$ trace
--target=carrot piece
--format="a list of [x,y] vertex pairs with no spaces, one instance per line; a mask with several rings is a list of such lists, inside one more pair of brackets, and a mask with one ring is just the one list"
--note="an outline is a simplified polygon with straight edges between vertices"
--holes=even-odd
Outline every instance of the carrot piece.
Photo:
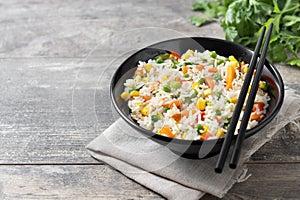
[[254,113],[257,109],[257,107],[259,111],[263,111],[264,109],[264,103],[262,102],[257,102],[259,103],[255,103],[253,106],[252,110]]
[[235,66],[233,65],[228,65],[227,69],[226,84],[226,89],[228,90],[232,88],[232,83],[235,77]]
[[160,130],[160,134],[163,134],[171,138],[174,138],[175,136],[172,132],[170,128],[166,126],[163,126]]
[[147,101],[151,99],[151,97],[149,96],[143,96],[141,97],[145,100],[143,101]]
[[172,55],[177,59],[178,59],[182,56],[176,52],[172,50],[170,50],[171,55]]
[[208,132],[206,132],[202,134],[200,138],[200,140],[207,140],[211,134]]
[[143,71],[140,69],[139,69],[135,71],[135,75],[138,76],[142,76],[143,75]]
[[214,73],[218,72],[218,68],[214,67],[211,68],[210,69],[209,67],[208,72],[213,73]]
[[196,65],[195,67],[198,71],[202,71],[205,67],[205,66],[198,64],[200,65]]
[[170,107],[171,108],[175,105],[178,109],[182,109],[182,101],[178,99],[179,100],[175,100],[170,103],[163,104],[162,106],[165,107]]
[[182,101],[178,99],[179,100],[174,100],[170,106],[170,107],[174,107],[172,106],[175,104],[177,108],[182,109]]
[[253,120],[260,121],[261,119],[262,114],[252,113],[250,119]]
[[[182,110],[181,116],[183,117],[184,116],[188,118],[190,113],[190,110],[184,110],[183,112]],[[191,112],[193,113],[191,114],[195,114],[196,112],[196,111],[194,108]]]
[[183,114],[175,114],[171,117],[178,123],[181,121],[182,115]]
[[188,73],[188,66],[183,66],[182,69],[182,73],[184,74]]
[[214,117],[218,123],[221,123],[223,120],[221,117],[217,116]]
[[215,84],[214,80],[210,77],[205,77],[205,82],[212,90],[214,88]]

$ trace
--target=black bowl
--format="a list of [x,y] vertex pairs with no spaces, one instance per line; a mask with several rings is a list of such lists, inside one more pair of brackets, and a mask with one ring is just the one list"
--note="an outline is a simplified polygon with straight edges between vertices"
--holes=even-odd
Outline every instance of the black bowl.
[[[212,38],[198,37],[187,37],[185,38],[179,38],[160,42],[140,50],[132,55],[119,66],[112,79],[110,89],[110,93],[113,104],[120,116],[131,126],[150,139],[160,144],[167,146],[170,150],[179,155],[188,158],[192,158],[199,159],[213,156],[219,153],[224,140],[223,138],[203,141],[197,140],[186,140],[171,138],[156,134],[149,130],[147,130],[138,125],[137,122],[130,117],[129,109],[127,103],[119,97],[122,92],[123,92],[124,88],[123,84],[125,80],[132,77],[136,68],[138,61],[141,60],[145,61],[158,55],[165,52],[165,50],[173,50],[181,54],[185,53],[189,49],[195,50],[196,49],[201,52],[205,50],[215,51],[220,55],[227,57],[231,55],[235,56],[239,60],[243,60],[249,63],[254,52],[244,46],[224,40]],[[277,69],[266,60],[262,75],[262,80],[266,81],[268,86],[268,92],[271,98],[266,115],[258,125],[251,129],[246,131],[245,136],[247,138],[257,133],[271,121],[276,115],[280,109],[284,98],[284,85],[281,77]]]

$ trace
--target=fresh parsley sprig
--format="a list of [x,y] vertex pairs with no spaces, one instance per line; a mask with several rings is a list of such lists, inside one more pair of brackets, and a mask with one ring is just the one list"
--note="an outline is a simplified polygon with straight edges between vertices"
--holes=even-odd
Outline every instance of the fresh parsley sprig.
[[268,59],[272,62],[284,62],[291,65],[296,65],[300,67],[300,58],[299,54],[300,46],[300,4],[299,0],[259,0],[221,0],[215,1],[199,0],[192,4],[192,10],[201,12],[205,15],[197,16],[191,16],[189,19],[191,23],[197,26],[201,26],[208,23],[219,21],[225,33],[226,39],[238,43],[242,44],[250,48],[254,48],[261,31],[261,27],[265,25],[267,29],[272,22],[274,24],[274,28],[268,51]]

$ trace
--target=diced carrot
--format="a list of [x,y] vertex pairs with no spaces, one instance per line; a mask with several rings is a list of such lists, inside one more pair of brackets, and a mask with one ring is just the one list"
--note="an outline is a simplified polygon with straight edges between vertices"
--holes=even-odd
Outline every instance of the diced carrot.
[[252,113],[250,119],[253,120],[260,121],[261,119],[261,115],[263,114]]
[[212,90],[214,88],[215,84],[214,80],[210,77],[205,77],[205,82]]
[[176,52],[172,50],[170,50],[171,55],[172,55],[177,59],[178,59],[182,56]]
[[200,65],[196,65],[195,67],[198,71],[202,71],[205,67],[205,66],[198,64]]
[[252,111],[255,112],[258,107],[259,111],[263,111],[264,110],[264,106],[265,106],[263,102],[257,102],[259,103],[255,103],[253,106]]
[[206,132],[202,134],[200,138],[200,140],[207,140],[211,134],[208,132]]
[[189,116],[189,110],[185,110],[184,112],[183,110],[181,114],[183,118],[185,116],[187,119]]
[[160,130],[160,134],[163,134],[171,138],[174,138],[175,136],[172,132],[170,128],[166,126],[163,126]]
[[181,121],[182,115],[183,114],[175,114],[171,117],[178,123]]
[[177,108],[182,109],[182,101],[178,99],[179,100],[174,100],[172,104],[170,105],[171,109],[174,104],[175,104]]
[[145,100],[143,101],[147,101],[151,99],[151,97],[149,96],[143,96],[141,97]]
[[232,88],[232,83],[235,77],[235,66],[233,65],[228,65],[227,69],[226,84],[226,89],[228,90]]
[[184,74],[188,73],[188,66],[183,66],[182,69],[182,73]]
[[166,107],[170,107],[171,108],[175,105],[178,109],[182,109],[182,101],[178,99],[179,100],[175,100],[170,103],[164,104],[161,106]]
[[142,76],[143,75],[143,71],[141,69],[137,69],[135,72],[135,75],[138,76]]
[[218,68],[214,67],[211,68],[210,69],[209,67],[208,72],[213,73],[214,73],[218,72]]
[[215,116],[216,121],[220,123],[224,120],[220,117],[218,116],[217,116]]
[[[183,116],[189,117],[190,111],[191,110],[184,110],[184,112],[183,110],[181,114],[183,118]],[[196,111],[194,108],[191,112],[193,113],[191,114],[195,114],[196,112]]]

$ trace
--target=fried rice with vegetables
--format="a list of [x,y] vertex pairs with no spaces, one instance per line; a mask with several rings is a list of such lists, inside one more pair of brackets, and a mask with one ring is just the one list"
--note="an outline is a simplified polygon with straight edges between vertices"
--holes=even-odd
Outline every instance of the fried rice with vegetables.
[[[131,112],[131,117],[141,126],[158,134],[168,137],[189,140],[203,140],[214,139],[224,137],[227,131],[244,79],[248,69],[248,64],[243,61],[239,62],[234,56],[224,57],[219,55],[214,51],[207,51],[201,52],[189,50],[181,56],[177,53],[173,51],[169,53],[163,54],[147,61],[139,61],[137,68],[133,77],[124,83],[125,88],[120,97],[127,101]],[[250,129],[257,125],[264,116],[266,112],[270,98],[267,92],[267,85],[265,81],[260,82],[255,101],[247,128]],[[239,128],[243,113],[243,110],[236,128]]]

